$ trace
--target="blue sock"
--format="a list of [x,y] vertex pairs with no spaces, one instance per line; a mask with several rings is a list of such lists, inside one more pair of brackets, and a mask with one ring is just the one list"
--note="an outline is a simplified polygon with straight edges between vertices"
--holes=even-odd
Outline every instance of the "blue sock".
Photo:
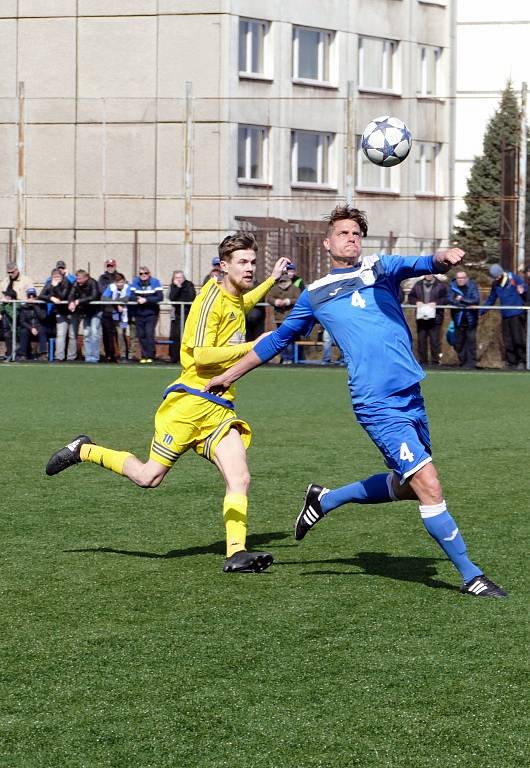
[[447,510],[445,500],[441,504],[431,505],[420,505],[420,513],[426,530],[432,536],[461,574],[465,583],[483,573],[468,557],[465,543],[454,520]]
[[321,501],[322,510],[326,514],[333,509],[348,503],[369,504],[375,504],[388,502],[396,500],[391,490],[392,474],[385,473],[374,475],[366,479],[329,491],[322,496]]

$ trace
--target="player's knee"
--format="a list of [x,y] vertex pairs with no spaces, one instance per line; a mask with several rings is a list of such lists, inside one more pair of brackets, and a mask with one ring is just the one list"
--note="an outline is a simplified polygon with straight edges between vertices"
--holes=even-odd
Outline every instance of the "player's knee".
[[427,465],[417,472],[411,480],[410,484],[420,502],[426,504],[432,504],[441,503],[443,496],[442,488],[435,468],[432,463]]

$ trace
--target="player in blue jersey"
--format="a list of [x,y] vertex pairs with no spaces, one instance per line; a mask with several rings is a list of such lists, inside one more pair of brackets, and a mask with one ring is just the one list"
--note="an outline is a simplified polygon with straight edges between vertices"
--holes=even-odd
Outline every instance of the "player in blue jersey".
[[412,352],[412,338],[399,301],[399,287],[402,280],[431,273],[443,273],[462,261],[464,253],[455,247],[429,256],[408,257],[394,256],[362,256],[362,241],[369,229],[364,212],[347,206],[337,206],[327,218],[328,228],[323,244],[329,254],[332,268],[329,274],[313,283],[304,290],[291,313],[277,330],[262,340],[234,366],[208,383],[205,389],[215,393],[223,392],[242,375],[272,358],[297,336],[308,333],[316,321],[324,326],[342,351],[349,375],[348,384],[356,418],[382,453],[390,473],[376,474],[365,479],[333,490],[314,484],[308,485],[303,507],[295,523],[295,538],[300,541],[314,525],[332,510],[347,503],[372,504],[414,499],[419,501],[419,511],[425,527],[458,570],[463,580],[461,592],[475,596],[504,597],[506,592],[484,575],[483,571],[469,559],[461,533],[448,510],[431,454],[429,427],[419,383],[425,377]]

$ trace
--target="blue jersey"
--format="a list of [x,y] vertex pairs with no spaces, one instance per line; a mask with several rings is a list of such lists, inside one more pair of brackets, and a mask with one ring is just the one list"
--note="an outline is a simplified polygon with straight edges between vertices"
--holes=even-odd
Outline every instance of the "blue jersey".
[[297,336],[308,333],[316,321],[326,328],[343,352],[349,375],[348,383],[353,405],[358,406],[384,400],[387,396],[409,388],[425,377],[412,352],[412,338],[399,301],[399,285],[402,280],[430,273],[446,272],[445,266],[435,263],[433,256],[408,257],[371,255],[362,258],[361,262],[351,267],[334,269],[327,275],[308,286],[301,295],[292,311],[279,328],[255,346],[254,350],[263,362],[272,358]]

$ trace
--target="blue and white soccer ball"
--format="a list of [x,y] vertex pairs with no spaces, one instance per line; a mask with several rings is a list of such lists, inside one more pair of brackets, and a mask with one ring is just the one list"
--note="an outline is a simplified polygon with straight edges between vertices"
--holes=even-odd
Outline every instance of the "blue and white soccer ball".
[[388,116],[380,116],[371,121],[366,127],[362,135],[361,147],[366,157],[373,163],[380,166],[388,167],[396,165],[405,160],[409,153],[412,145],[411,133],[405,123],[396,117]]

